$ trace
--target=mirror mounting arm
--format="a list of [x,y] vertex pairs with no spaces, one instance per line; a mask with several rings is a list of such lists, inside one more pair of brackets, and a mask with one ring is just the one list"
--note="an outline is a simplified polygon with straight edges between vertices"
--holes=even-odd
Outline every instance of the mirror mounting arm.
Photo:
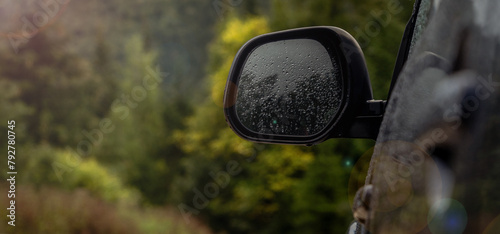
[[358,138],[371,139],[376,140],[378,135],[381,124],[385,110],[385,108],[387,101],[385,100],[368,100],[360,109],[359,114],[355,117],[350,125],[342,131],[336,135],[329,137],[342,138]]
[[385,108],[387,101],[385,100],[367,100],[365,104],[361,109],[362,110],[359,116],[357,117],[370,117],[383,116],[384,112],[385,112]]

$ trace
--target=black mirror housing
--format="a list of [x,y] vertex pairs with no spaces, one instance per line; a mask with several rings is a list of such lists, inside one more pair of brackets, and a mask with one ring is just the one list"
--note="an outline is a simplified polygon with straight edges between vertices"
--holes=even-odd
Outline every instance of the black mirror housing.
[[383,102],[373,101],[371,86],[362,50],[352,36],[344,30],[334,27],[310,27],[272,33],[255,37],[242,46],[233,62],[226,85],[224,97],[224,111],[226,120],[235,133],[245,139],[256,142],[282,144],[315,145],[329,138],[376,138],[383,113]]

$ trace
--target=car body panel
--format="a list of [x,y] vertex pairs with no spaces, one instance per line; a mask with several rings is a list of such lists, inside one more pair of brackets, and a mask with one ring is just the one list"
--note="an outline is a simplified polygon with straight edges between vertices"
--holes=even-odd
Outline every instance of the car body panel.
[[500,153],[499,135],[500,131],[500,114],[498,90],[500,83],[500,26],[499,22],[500,4],[497,0],[443,0],[433,3],[429,14],[428,23],[400,75],[388,103],[377,141],[366,183],[374,186],[367,228],[374,233],[426,233],[447,230],[446,222],[437,223],[432,220],[447,220],[455,217],[457,229],[470,233],[478,233],[487,229],[500,214],[500,166],[497,159]]

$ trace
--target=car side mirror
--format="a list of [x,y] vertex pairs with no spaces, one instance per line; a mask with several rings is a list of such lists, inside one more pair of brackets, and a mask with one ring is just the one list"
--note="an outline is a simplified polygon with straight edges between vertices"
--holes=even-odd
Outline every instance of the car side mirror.
[[317,144],[329,138],[376,138],[384,110],[385,102],[373,100],[371,87],[363,54],[358,44],[352,36],[342,29],[334,27],[311,27],[271,33],[259,36],[250,40],[239,50],[231,67],[224,95],[224,111],[226,120],[233,131],[243,138],[252,141],[266,143],[310,145]]

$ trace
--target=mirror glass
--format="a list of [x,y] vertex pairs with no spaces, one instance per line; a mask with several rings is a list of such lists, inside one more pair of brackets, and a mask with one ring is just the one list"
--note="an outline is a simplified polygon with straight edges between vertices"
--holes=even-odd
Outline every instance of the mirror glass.
[[245,62],[238,84],[236,104],[236,113],[241,123],[247,128],[257,133],[294,136],[305,136],[317,134],[326,127],[336,115],[340,108],[342,101],[343,84],[341,76],[340,66],[333,55],[319,41],[311,39],[292,39],[272,42],[264,44],[254,49]]

